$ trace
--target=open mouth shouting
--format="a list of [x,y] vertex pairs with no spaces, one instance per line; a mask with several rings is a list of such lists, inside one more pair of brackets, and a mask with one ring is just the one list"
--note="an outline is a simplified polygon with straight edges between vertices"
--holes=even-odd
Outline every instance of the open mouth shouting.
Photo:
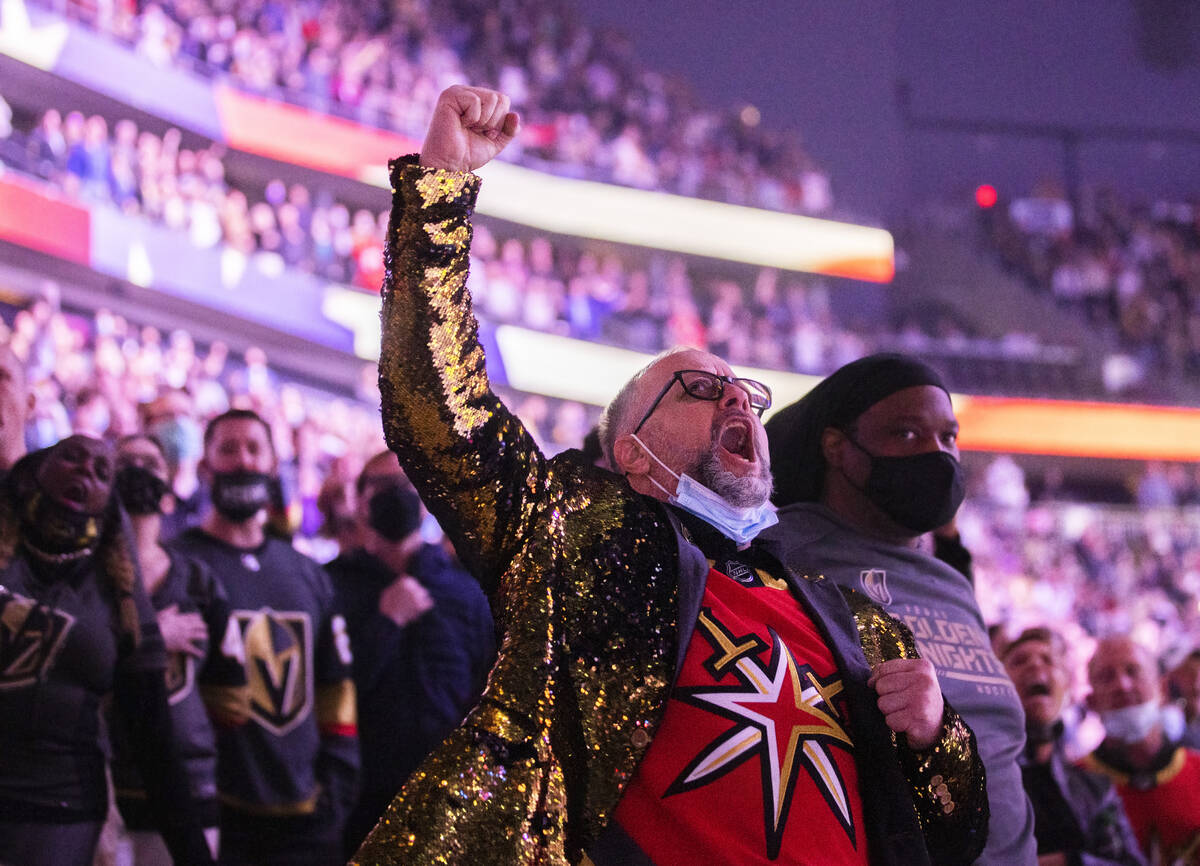
[[1022,697],[1026,697],[1051,696],[1051,691],[1049,685],[1043,682],[1034,682],[1027,685],[1022,692]]
[[66,484],[60,492],[58,498],[60,503],[73,510],[79,512],[85,512],[90,499],[88,486],[82,481],[76,480]]
[[721,421],[717,432],[716,441],[719,446],[718,452],[723,466],[728,470],[740,474],[758,462],[754,423],[742,413],[731,415]]
[[1018,685],[1018,693],[1026,712],[1027,717],[1042,723],[1049,723],[1057,716],[1061,694],[1049,681],[1038,678]]

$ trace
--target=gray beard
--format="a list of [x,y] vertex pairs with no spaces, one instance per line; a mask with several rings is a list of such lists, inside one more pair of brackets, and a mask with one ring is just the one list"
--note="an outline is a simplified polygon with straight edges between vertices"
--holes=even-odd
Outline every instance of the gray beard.
[[769,471],[760,465],[759,470],[754,475],[738,476],[722,467],[715,446],[701,458],[693,477],[735,507],[756,507],[765,503],[769,498],[773,488],[773,484]]

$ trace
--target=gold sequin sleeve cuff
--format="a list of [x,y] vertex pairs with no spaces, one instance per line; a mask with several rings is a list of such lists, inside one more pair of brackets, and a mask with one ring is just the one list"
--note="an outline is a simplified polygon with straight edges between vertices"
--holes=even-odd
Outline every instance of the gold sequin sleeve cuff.
[[989,814],[983,765],[979,758],[975,735],[947,701],[944,708],[942,735],[937,743],[925,750],[913,750],[898,741],[897,750],[901,765],[911,785],[914,805],[925,836],[932,862],[939,864],[969,864],[974,862],[984,848]]
[[384,258],[385,277],[382,289],[382,338],[379,376],[385,437],[427,505],[449,535],[470,571],[485,581],[504,570],[531,524],[536,496],[545,479],[545,462],[528,432],[491,391],[467,283],[472,213],[481,180],[473,174],[420,167],[411,156],[390,163],[393,203]]

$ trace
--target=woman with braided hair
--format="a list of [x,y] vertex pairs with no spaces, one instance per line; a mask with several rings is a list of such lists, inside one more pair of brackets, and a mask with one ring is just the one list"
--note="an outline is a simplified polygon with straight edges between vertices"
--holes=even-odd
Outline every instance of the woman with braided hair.
[[28,866],[86,866],[90,864],[109,800],[105,773],[108,739],[100,720],[102,702],[111,694],[128,725],[158,822],[177,864],[211,864],[211,857],[195,816],[183,767],[173,749],[164,678],[165,652],[152,609],[140,585],[122,514],[113,496],[114,460],[108,445],[98,439],[76,435],[20,459],[0,489],[0,756],[0,862]]

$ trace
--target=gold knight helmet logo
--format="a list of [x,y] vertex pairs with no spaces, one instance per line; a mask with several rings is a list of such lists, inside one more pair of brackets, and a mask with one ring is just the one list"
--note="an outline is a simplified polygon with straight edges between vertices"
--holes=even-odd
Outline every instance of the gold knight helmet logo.
[[75,620],[71,615],[44,605],[35,600],[12,592],[0,586],[0,689],[15,689],[32,685],[49,670]]
[[297,612],[280,612],[265,608],[255,611],[234,611],[234,617],[244,650],[245,668],[250,697],[250,712],[253,719],[274,734],[281,736],[292,730],[308,716],[313,704],[313,683],[310,669],[312,654],[312,630],[309,615]]

